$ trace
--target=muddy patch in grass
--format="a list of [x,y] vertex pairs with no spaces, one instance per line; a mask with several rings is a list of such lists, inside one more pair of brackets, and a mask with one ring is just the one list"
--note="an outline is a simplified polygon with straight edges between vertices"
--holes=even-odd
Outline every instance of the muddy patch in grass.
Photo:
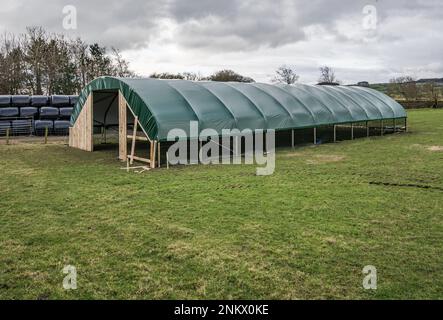
[[281,157],[289,158],[296,157],[300,157],[304,155],[302,152],[292,152],[290,153],[286,153],[281,155]]
[[435,152],[442,151],[443,151],[443,146],[430,146],[426,148],[428,149],[427,150]]
[[430,146],[428,144],[428,146],[420,144],[412,144],[411,147],[414,148],[423,148],[429,151],[435,152],[439,152],[443,151],[443,146],[436,145]]
[[344,160],[345,158],[345,156],[341,155],[325,155],[321,154],[319,155],[315,155],[311,157],[313,158],[306,160],[307,165],[308,164],[322,164],[329,163],[340,162]]

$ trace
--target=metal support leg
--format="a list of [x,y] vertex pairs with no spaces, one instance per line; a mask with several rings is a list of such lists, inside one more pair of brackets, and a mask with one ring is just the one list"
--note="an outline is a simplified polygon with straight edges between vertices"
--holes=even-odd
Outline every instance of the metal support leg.
[[314,145],[318,144],[317,143],[317,129],[318,128],[314,127]]
[[381,136],[383,136],[384,132],[384,122],[385,121],[381,120]]
[[292,148],[296,147],[295,146],[295,133],[293,129],[291,133],[293,135],[291,136],[292,142]]
[[354,140],[354,125],[355,124],[351,123],[351,140]]
[[370,133],[369,123],[367,120],[366,123],[367,136],[369,139]]
[[337,127],[335,124],[333,128],[334,132],[334,142],[338,141],[337,140],[337,130],[336,132]]

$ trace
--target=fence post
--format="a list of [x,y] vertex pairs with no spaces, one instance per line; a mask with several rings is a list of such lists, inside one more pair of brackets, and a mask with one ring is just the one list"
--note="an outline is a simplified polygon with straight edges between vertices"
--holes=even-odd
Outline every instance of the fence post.
[[10,128],[7,128],[6,131],[6,144],[9,145],[9,140],[10,132]]
[[317,129],[318,128],[314,127],[314,145],[318,144],[317,143]]
[[47,144],[48,132],[48,127],[45,127],[45,133],[44,144]]

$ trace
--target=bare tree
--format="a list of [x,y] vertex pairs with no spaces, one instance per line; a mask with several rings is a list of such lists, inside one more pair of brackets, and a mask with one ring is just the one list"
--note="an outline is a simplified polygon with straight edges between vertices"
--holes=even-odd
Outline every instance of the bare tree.
[[119,50],[113,47],[112,48],[112,54],[114,61],[114,74],[119,77],[134,77],[135,73],[130,70],[129,67],[129,62],[124,59],[121,54]]
[[75,65],[76,71],[77,88],[75,89],[79,92],[87,83],[87,61],[88,51],[87,53],[88,45],[84,41],[79,38],[75,39],[77,40],[71,41],[70,45],[70,49],[73,61]]
[[17,37],[11,34],[5,34],[2,37],[0,44],[0,94],[14,94],[27,93],[26,89],[27,85],[28,75],[27,68],[25,62],[25,56],[23,48],[23,39]]
[[45,48],[47,37],[46,32],[40,27],[31,27],[27,29],[25,45],[25,60],[29,65],[29,69],[32,79],[32,93],[38,95],[43,94],[43,67],[45,59]]
[[276,70],[276,74],[272,81],[276,83],[285,83],[290,85],[293,84],[298,81],[299,77],[296,73],[295,69],[290,67],[291,66],[283,65]]
[[440,90],[436,83],[432,82],[428,82],[424,84],[423,85],[423,90],[422,90],[425,96],[428,100],[433,102],[433,108],[437,108],[438,106],[440,95]]
[[208,80],[214,81],[229,82],[229,81],[234,82],[238,82],[251,83],[256,81],[250,77],[246,77],[237,73],[232,70],[220,70],[208,77]]
[[399,77],[390,79],[390,84],[389,93],[401,96],[407,101],[413,101],[417,100],[418,96],[418,88],[416,82],[414,78],[410,76],[403,76]]
[[198,73],[192,72],[183,72],[182,75],[185,80],[196,81],[201,81],[203,78],[199,71]]
[[320,67],[321,76],[320,77],[318,81],[320,82],[318,83],[331,84],[338,84],[339,82],[336,77],[335,74],[335,72],[331,67],[327,66],[322,66],[324,67]]
[[175,74],[170,73],[166,72],[162,73],[154,73],[149,76],[150,78],[161,79],[180,79],[180,80],[184,79],[184,76],[179,73]]

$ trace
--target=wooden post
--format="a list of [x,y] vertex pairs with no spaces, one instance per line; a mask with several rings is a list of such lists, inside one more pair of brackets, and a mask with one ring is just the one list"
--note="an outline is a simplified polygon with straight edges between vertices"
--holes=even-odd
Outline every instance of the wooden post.
[[44,144],[47,144],[48,134],[48,127],[45,127],[45,131]]
[[384,132],[384,122],[385,121],[381,120],[381,136],[383,136]]
[[6,144],[9,145],[10,130],[10,128],[7,128],[6,131]]
[[292,144],[292,148],[296,147],[295,146],[295,133],[293,128],[292,131],[292,138],[291,136]]
[[153,150],[153,141],[150,141],[149,146],[149,158],[150,162],[152,160]]
[[314,127],[314,145],[316,145],[317,139],[317,129],[318,128]]
[[169,155],[167,150],[166,153],[166,160],[167,164],[166,162],[167,168],[169,171]]
[[155,140],[152,142],[153,148],[151,162],[151,168],[155,169],[156,155],[156,149],[157,143]]
[[351,123],[351,140],[354,140],[354,125],[355,124]]
[[366,121],[367,136],[368,138],[370,136],[369,123],[370,122]]
[[125,99],[122,93],[119,90],[119,159],[123,161],[127,159],[127,107]]
[[161,166],[161,146],[159,141],[158,143],[158,168],[162,167]]
[[132,141],[131,148],[130,163],[132,166],[133,162],[135,153],[136,140],[137,134],[138,118],[139,117],[135,116],[134,121],[133,130]]
[[337,134],[336,130],[337,126],[335,124],[333,128],[334,132],[334,142],[338,141],[337,140]]

